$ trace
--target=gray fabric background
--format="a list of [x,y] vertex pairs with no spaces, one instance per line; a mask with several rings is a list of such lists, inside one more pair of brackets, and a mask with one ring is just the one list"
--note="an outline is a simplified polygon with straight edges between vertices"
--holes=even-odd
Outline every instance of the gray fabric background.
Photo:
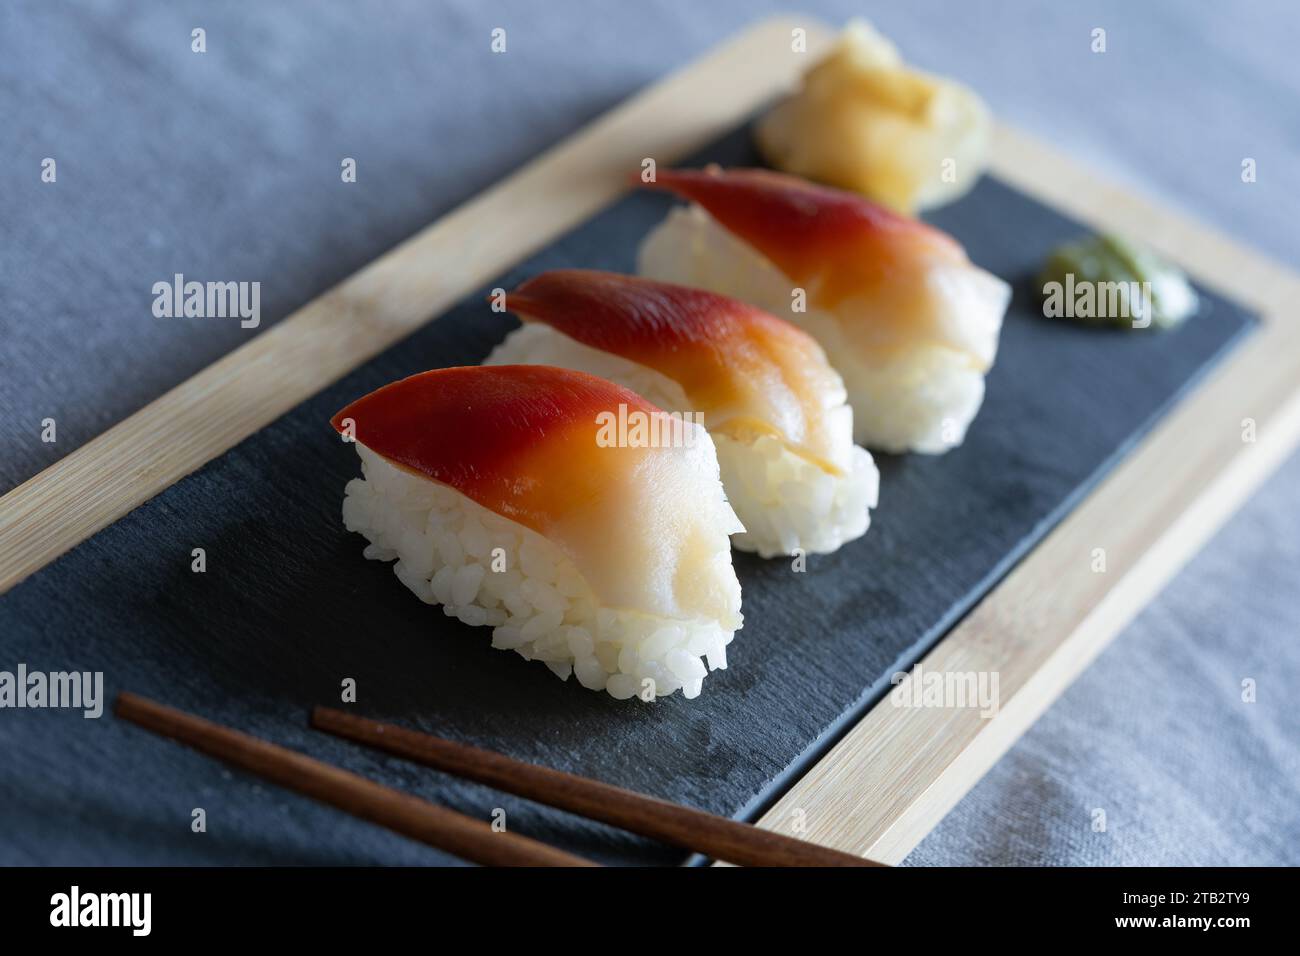
[[[167,323],[150,315],[151,284],[181,271],[189,278],[261,280],[263,328],[641,86],[684,63],[778,4],[668,2],[652,3],[294,2],[242,4],[111,2],[55,3],[21,0],[0,5],[0,224],[0,491],[9,489],[255,334],[233,322]],[[1293,460],[911,856],[913,863],[1300,863],[1300,723],[1290,699],[1300,687],[1300,604],[1293,593],[1300,525],[1295,498],[1300,460]],[[1111,177],[1180,207],[1293,265],[1300,265],[1297,194],[1300,15],[1292,3],[828,3],[800,4],[828,21],[867,14],[920,66],[957,75],[978,88],[1001,117],[1064,146]],[[487,38],[495,26],[507,28],[509,52],[493,56]],[[1246,155],[1258,162],[1259,182],[1242,185],[1238,170]],[[339,160],[357,158],[358,183],[340,184]],[[37,438],[45,416],[60,423],[57,445]],[[190,52],[190,29],[206,28],[208,53]],[[1089,32],[1107,29],[1108,53],[1090,53]],[[40,161],[57,159],[58,183],[40,183]],[[1258,681],[1258,703],[1241,703],[1240,680]],[[1095,808],[1107,813],[1106,833],[1092,831]]]

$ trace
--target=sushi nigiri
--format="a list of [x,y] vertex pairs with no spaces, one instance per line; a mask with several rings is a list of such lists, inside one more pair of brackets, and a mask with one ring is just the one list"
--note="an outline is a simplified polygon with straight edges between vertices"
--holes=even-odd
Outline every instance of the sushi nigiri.
[[[573,673],[586,688],[606,690],[616,698],[667,696],[680,688],[689,699],[698,695],[708,669],[726,667],[726,646],[742,623],[739,584],[730,561],[729,535],[741,527],[722,490],[712,441],[702,427],[662,411],[625,388],[584,373],[540,366],[454,367],[426,372],[387,385],[345,407],[330,420],[338,432],[354,439],[364,477],[348,482],[343,505],[344,525],[369,539],[366,558],[397,561],[394,573],[416,596],[468,624],[492,627],[492,645],[544,663],[563,680]],[[603,416],[618,413],[655,422],[659,443],[610,447],[598,440]]]
[[858,196],[769,170],[660,170],[650,187],[670,190],[696,204],[675,210],[645,238],[639,253],[638,271],[652,278],[696,286],[743,299],[801,326],[818,340],[846,382],[858,443],[885,451],[939,453],[960,444],[984,397],[984,377],[995,358],[1002,319],[1011,297],[1008,284],[970,262],[960,244],[936,228],[895,213]]
[[865,533],[878,494],[878,472],[869,453],[852,442],[852,417],[842,380],[815,341],[796,327],[753,306],[713,293],[631,276],[585,270],[556,270],[537,276],[506,296],[506,305],[526,322],[488,357],[487,364],[520,363],[561,366],[600,375],[636,391],[663,409],[700,416],[716,447],[725,492],[745,529],[733,538],[734,546],[770,557],[780,554],[829,552]]

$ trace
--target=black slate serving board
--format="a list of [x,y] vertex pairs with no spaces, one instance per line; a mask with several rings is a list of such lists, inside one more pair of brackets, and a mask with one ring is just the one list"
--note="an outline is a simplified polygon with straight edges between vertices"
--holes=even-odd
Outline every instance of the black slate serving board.
[[[916,661],[1014,564],[1254,322],[1241,308],[1203,291],[1203,313],[1179,331],[1151,334],[1094,330],[1042,318],[1031,279],[1050,246],[1086,230],[987,177],[968,197],[930,217],[964,243],[973,259],[1016,287],[984,406],[962,447],[942,457],[881,457],[882,499],[867,537],[795,574],[788,563],[736,554],[747,623],[729,650],[730,669],[711,674],[696,701],[619,702],[558,680],[540,664],[488,648],[488,630],[467,628],[411,597],[386,565],[361,559],[363,540],[343,530],[339,514],[343,485],[359,472],[355,452],[338,440],[326,419],[346,402],[391,380],[431,367],[477,363],[515,322],[488,309],[479,293],[36,574],[0,601],[0,668],[103,670],[107,696],[129,689],[304,751],[479,817],[504,808],[510,828],[609,863],[677,863],[685,853],[351,746],[305,729],[305,714],[313,703],[337,703],[343,677],[359,683],[355,710],[724,814],[753,818],[888,689],[889,676]],[[73,712],[19,710],[0,713],[0,802],[4,815],[0,862],[87,864],[136,863],[422,864],[456,862],[444,855],[257,780],[110,717],[90,721]],[[630,271],[638,241],[669,209],[666,196],[632,194],[487,287],[509,287],[542,269],[575,266]],[[743,129],[706,150],[692,163],[758,164]],[[189,570],[194,547],[207,549],[207,573]],[[207,811],[208,832],[191,833],[191,810]]]

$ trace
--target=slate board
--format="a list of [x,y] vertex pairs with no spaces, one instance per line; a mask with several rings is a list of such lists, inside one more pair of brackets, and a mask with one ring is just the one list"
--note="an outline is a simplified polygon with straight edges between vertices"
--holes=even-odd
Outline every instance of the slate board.
[[[315,703],[337,703],[343,677],[359,682],[356,710],[720,813],[752,819],[886,691],[890,675],[914,662],[1014,565],[1191,385],[1254,324],[1243,309],[1203,291],[1203,313],[1179,331],[1148,334],[1087,329],[1042,318],[1031,279],[1050,246],[1087,230],[987,177],[968,197],[930,217],[962,241],[976,262],[1014,283],[1015,292],[984,406],[962,447],[942,457],[880,457],[882,501],[867,536],[795,574],[788,563],[736,554],[747,622],[729,651],[730,669],[710,675],[701,698],[622,703],[557,680],[543,665],[488,648],[488,632],[465,627],[411,597],[386,564],[362,560],[363,540],[344,531],[339,514],[343,485],[359,472],[355,452],[337,440],[326,419],[346,402],[396,378],[435,366],[477,363],[516,322],[488,310],[479,293],[36,574],[0,601],[1,668],[104,670],[107,696],[129,689],[302,750],[479,817],[503,807],[510,828],[608,863],[674,863],[687,859],[678,851],[335,741],[305,729],[305,712]],[[0,712],[1,862],[84,864],[247,864],[450,863],[449,857],[247,776],[111,718],[87,721],[75,712]],[[638,241],[670,208],[667,196],[632,194],[487,287],[509,287],[545,268],[578,266],[630,271]],[[692,164],[756,165],[747,133],[742,129],[702,153]],[[193,547],[207,549],[207,573],[189,571]],[[189,831],[194,807],[207,810],[208,833]]]

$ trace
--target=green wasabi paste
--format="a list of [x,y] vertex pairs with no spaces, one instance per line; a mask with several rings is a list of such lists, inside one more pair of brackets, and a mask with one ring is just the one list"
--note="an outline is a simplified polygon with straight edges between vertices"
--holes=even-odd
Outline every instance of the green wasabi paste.
[[1183,272],[1148,249],[1113,235],[1088,237],[1058,246],[1049,256],[1039,277],[1043,293],[1043,307],[1045,316],[1071,319],[1082,323],[1129,328],[1173,328],[1198,311],[1198,298]]

